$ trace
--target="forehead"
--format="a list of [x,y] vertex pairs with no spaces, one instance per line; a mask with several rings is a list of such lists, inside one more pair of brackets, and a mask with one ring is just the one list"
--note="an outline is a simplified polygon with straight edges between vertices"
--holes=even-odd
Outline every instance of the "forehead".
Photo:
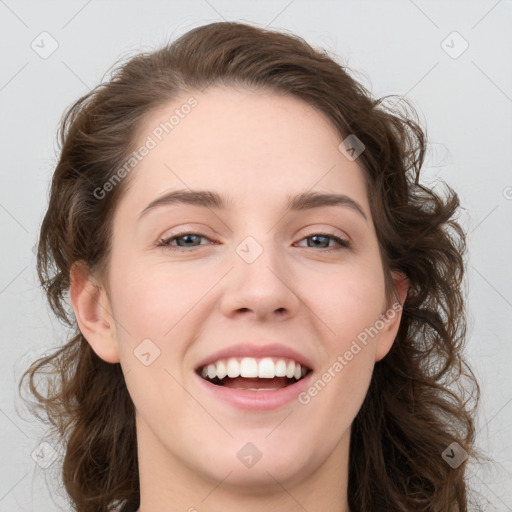
[[130,189],[136,189],[136,196],[151,200],[156,195],[177,188],[205,189],[223,191],[242,205],[259,201],[277,201],[292,194],[312,189],[350,194],[363,203],[367,197],[363,172],[357,163],[346,158],[337,148],[342,139],[326,115],[296,97],[265,91],[215,87],[204,92],[196,91],[184,93],[178,98],[153,110],[146,115],[138,130],[136,148],[146,145],[152,147],[137,165],[131,177]]

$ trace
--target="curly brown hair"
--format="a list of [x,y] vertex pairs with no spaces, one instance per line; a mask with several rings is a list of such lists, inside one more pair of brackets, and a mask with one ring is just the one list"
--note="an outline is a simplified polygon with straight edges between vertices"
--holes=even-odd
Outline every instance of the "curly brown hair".
[[[365,174],[372,213],[386,275],[387,292],[392,292],[391,270],[404,273],[410,282],[399,331],[389,354],[376,364],[367,396],[351,427],[348,497],[351,512],[442,512],[467,511],[470,500],[465,476],[467,461],[452,469],[441,453],[455,441],[472,457],[476,456],[474,414],[480,391],[477,380],[462,355],[466,336],[466,316],[463,290],[466,246],[465,235],[455,216],[459,209],[458,195],[447,185],[443,196],[418,181],[427,148],[427,137],[412,106],[397,96],[377,99],[325,50],[316,50],[298,36],[235,22],[222,22],[200,26],[154,52],[138,54],[113,70],[111,78],[81,98],[66,111],[60,127],[60,157],[52,179],[48,209],[41,227],[37,258],[38,275],[53,312],[75,331],[71,339],[55,352],[32,363],[20,379],[19,389],[28,375],[30,391],[51,422],[51,433],[66,443],[62,469],[63,483],[76,511],[97,512],[137,509],[140,496],[134,407],[119,364],[108,363],[99,358],[79,330],[67,300],[71,266],[80,260],[96,271],[107,267],[113,214],[130,177],[123,180],[99,201],[94,193],[113,177],[133,149],[140,121],[149,111],[176,98],[180,92],[221,85],[257,88],[295,96],[327,115],[342,139],[353,133],[366,146],[358,161]],[[44,375],[48,383],[46,394],[40,394],[33,380],[36,374]],[[398,98],[394,105],[387,105],[388,98]]]

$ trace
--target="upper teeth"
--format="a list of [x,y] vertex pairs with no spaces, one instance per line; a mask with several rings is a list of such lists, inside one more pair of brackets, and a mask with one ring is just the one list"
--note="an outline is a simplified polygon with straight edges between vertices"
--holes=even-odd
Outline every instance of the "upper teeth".
[[259,359],[248,357],[242,358],[230,358],[226,360],[222,359],[206,366],[202,367],[201,374],[203,378],[213,379],[217,377],[221,380],[227,376],[231,378],[241,377],[248,378],[266,378],[283,377],[294,378],[298,380],[306,374],[307,370],[298,363],[293,360],[289,360],[267,357]]

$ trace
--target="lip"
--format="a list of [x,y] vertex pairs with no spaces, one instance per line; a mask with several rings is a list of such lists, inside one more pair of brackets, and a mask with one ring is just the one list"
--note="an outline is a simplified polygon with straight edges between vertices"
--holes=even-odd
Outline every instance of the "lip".
[[307,375],[295,383],[287,386],[281,389],[269,391],[253,391],[229,388],[213,384],[194,372],[195,376],[199,381],[199,385],[214,398],[242,410],[251,411],[269,411],[277,409],[286,405],[298,399],[299,394],[305,392],[310,385],[314,374],[311,370]]
[[[313,365],[309,359],[292,348],[281,344],[267,344],[267,345],[244,343],[222,349],[210,355],[201,361],[195,368],[196,371],[201,368],[222,359],[242,357],[251,357],[255,358],[272,357],[288,359],[292,359],[308,369],[313,369]],[[258,392],[262,394],[265,392]]]

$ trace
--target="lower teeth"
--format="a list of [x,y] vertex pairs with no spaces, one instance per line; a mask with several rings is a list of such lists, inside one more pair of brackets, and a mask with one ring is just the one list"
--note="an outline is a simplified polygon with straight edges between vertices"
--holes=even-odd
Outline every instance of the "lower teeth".
[[[282,389],[290,385],[294,384],[303,378],[303,376],[298,380],[293,377],[291,378],[287,378],[287,382],[285,386],[281,387],[267,388],[231,388],[234,389],[246,390],[255,391],[272,391]],[[203,379],[215,385],[221,386],[225,386],[225,379],[221,380],[217,377],[211,379],[207,377],[203,377]]]
[[253,391],[270,391],[282,389],[284,388],[231,388],[234,389],[244,390]]

